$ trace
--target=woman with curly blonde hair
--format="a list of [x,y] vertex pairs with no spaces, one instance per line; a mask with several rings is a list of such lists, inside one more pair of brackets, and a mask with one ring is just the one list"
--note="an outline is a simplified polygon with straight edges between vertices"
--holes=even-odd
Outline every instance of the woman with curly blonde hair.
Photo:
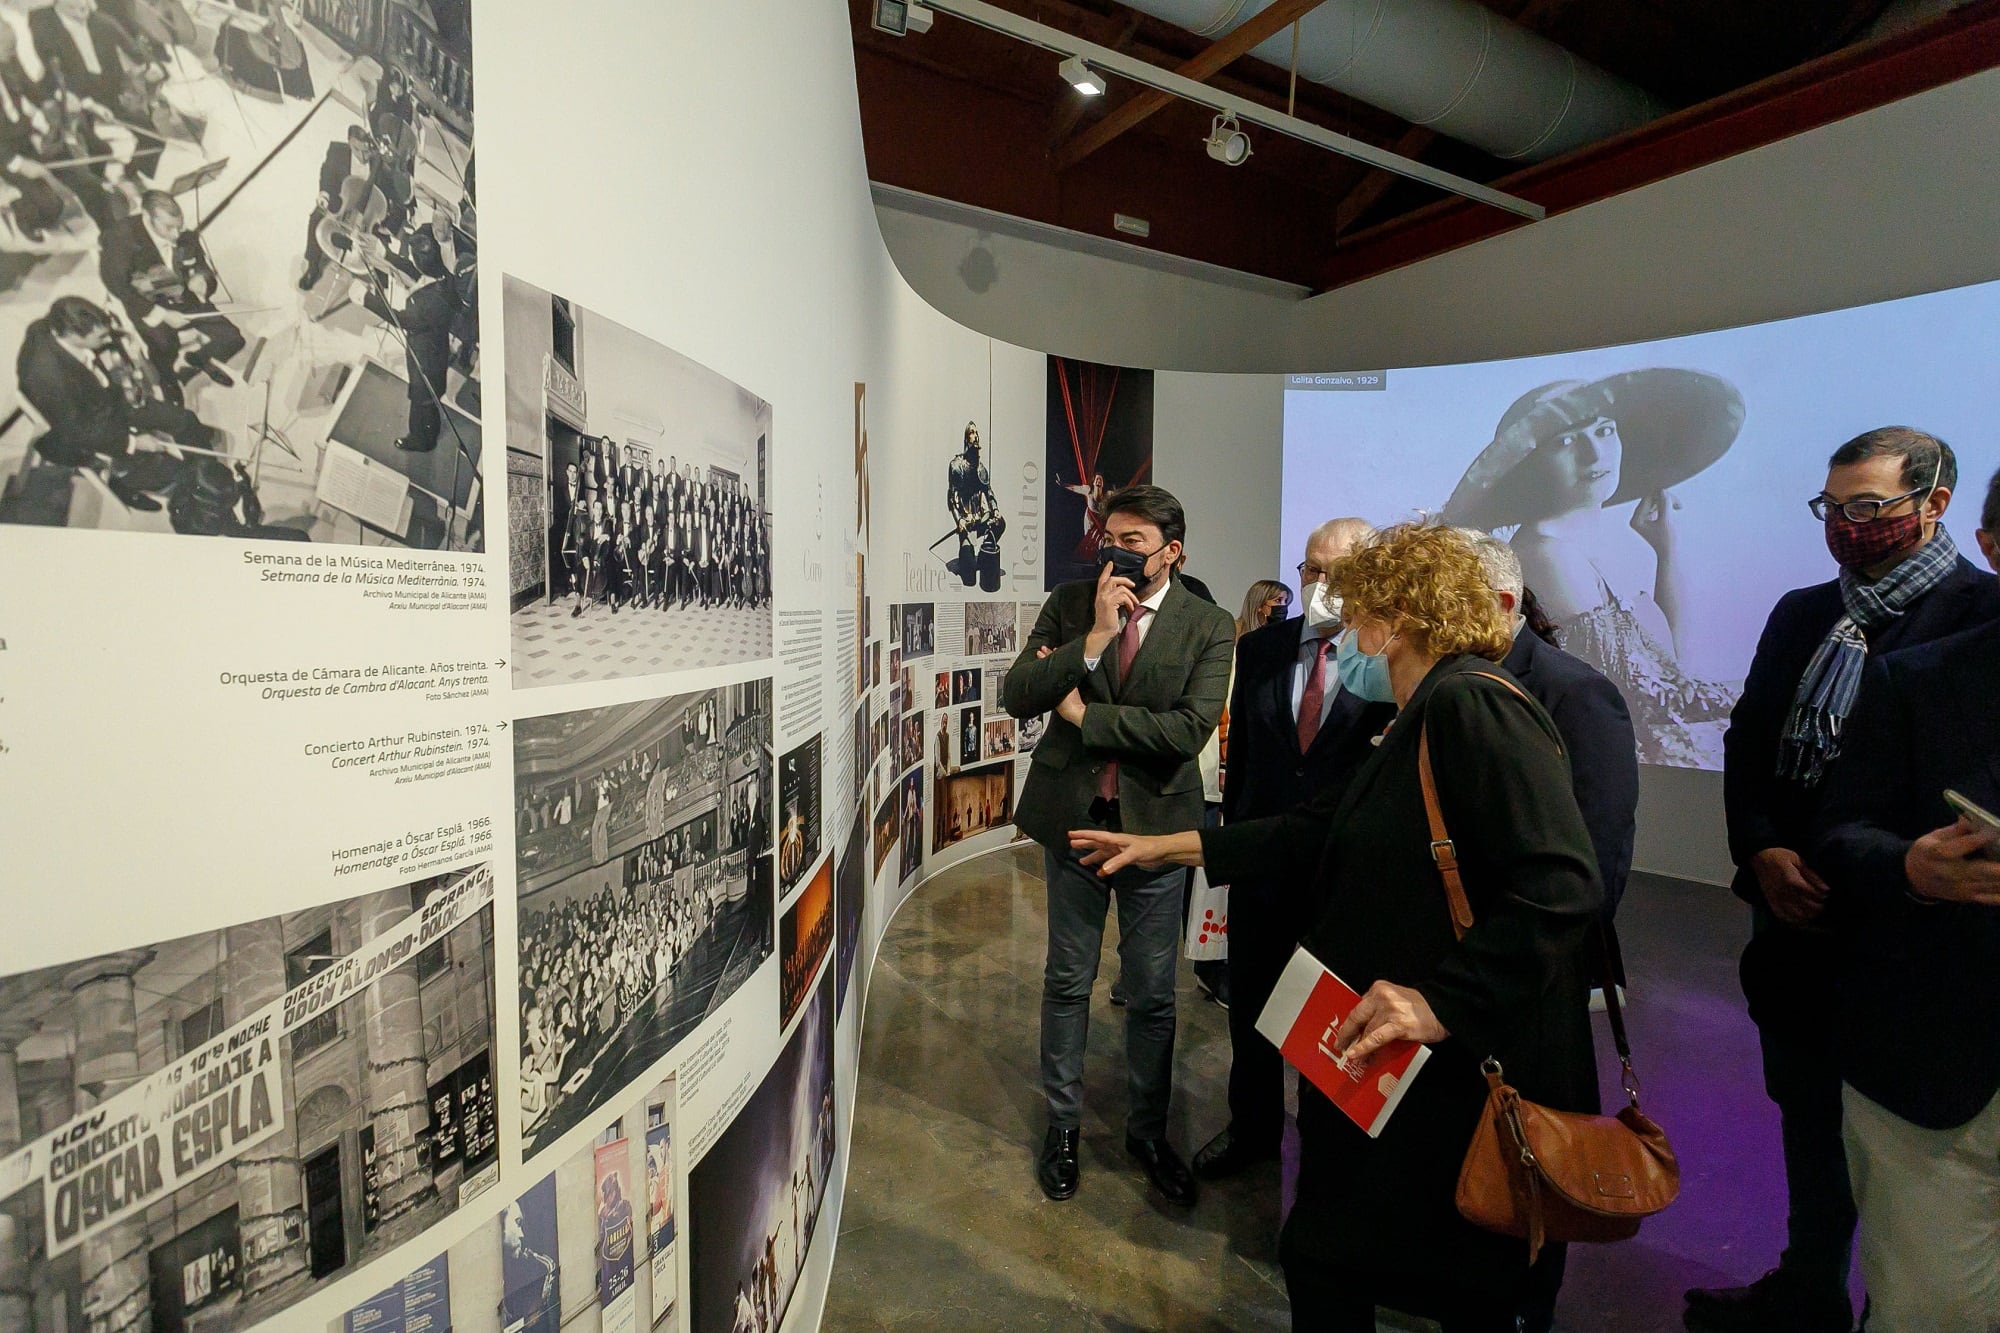
[[[1486,1096],[1481,1061],[1496,1058],[1524,1098],[1566,1110],[1596,1110],[1598,1094],[1586,1007],[1585,943],[1602,899],[1594,858],[1553,722],[1496,664],[1512,640],[1476,552],[1460,533],[1432,524],[1403,524],[1336,562],[1328,576],[1346,622],[1336,661],[1342,689],[1398,708],[1375,753],[1346,788],[1283,816],[1212,829],[1149,837],[1079,829],[1071,841],[1103,875],[1130,865],[1203,864],[1218,881],[1255,874],[1296,883],[1312,905],[1304,947],[1364,997],[1334,1039],[1345,1058],[1360,1062],[1395,1038],[1430,1044],[1431,1057],[1378,1137],[1372,1139],[1307,1083],[1301,1083],[1299,1194],[1280,1241],[1296,1329],[1372,1331],[1378,1304],[1439,1320],[1447,1333],[1514,1330],[1516,1313],[1560,1282],[1563,1247],[1549,1244],[1531,1266],[1525,1241],[1475,1229],[1454,1208],[1455,1181]],[[1456,924],[1432,851],[1418,756],[1427,743],[1443,818],[1455,846],[1472,921]]]

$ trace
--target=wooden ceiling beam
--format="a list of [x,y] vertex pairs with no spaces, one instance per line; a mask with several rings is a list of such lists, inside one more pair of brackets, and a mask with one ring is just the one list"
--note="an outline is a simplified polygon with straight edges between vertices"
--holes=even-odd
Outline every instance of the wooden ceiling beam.
[[[1325,0],[1278,0],[1194,57],[1182,63],[1172,72],[1191,80],[1204,81],[1319,6]],[[1056,147],[1053,157],[1057,171],[1069,169],[1169,105],[1175,99],[1169,94],[1145,88],[1122,102],[1102,119]]]

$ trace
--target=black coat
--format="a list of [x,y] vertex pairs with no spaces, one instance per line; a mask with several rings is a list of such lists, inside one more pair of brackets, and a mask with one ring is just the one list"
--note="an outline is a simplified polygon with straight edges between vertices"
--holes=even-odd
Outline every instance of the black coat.
[[[1825,782],[1812,788],[1776,775],[1779,744],[1799,683],[1816,649],[1845,611],[1837,580],[1788,592],[1771,611],[1724,738],[1724,792],[1730,854],[1738,869],[1732,887],[1738,896],[1756,905],[1763,901],[1749,862],[1757,852],[1774,847],[1806,852],[1810,847]],[[1870,639],[1870,656],[1940,638],[2000,617],[2000,589],[1993,578],[1963,559],[1945,581]]]
[[[1327,688],[1337,691],[1312,745],[1301,754],[1291,696],[1292,675],[1304,631],[1304,619],[1296,617],[1252,631],[1238,640],[1221,811],[1225,822],[1236,823],[1288,813],[1319,792],[1336,796],[1374,752],[1369,743],[1396,713],[1392,705],[1370,704],[1339,688],[1329,650]],[[1294,886],[1297,882],[1255,875],[1232,883],[1235,907],[1261,905],[1258,896],[1263,889]]]
[[1941,792],[1952,787],[1988,810],[2000,810],[2000,711],[1993,694],[2000,677],[2000,621],[1871,660],[1857,707],[1845,730],[1842,758],[1827,780],[1813,861],[1831,887],[1828,913],[1841,946],[1842,1076],[1860,1092],[1897,1115],[1926,1129],[1951,1129],[1970,1121],[2000,1092],[2000,1042],[1993,1038],[2000,1012],[2000,907],[1918,901],[1911,896],[1903,860],[1912,840],[1956,819]]
[[50,5],[29,12],[28,23],[34,45],[48,73],[48,82],[54,84],[59,73],[63,85],[71,92],[94,101],[115,114],[119,109],[127,42],[114,19],[100,11],[93,11],[85,23],[99,68],[96,73],[90,72],[79,44]]
[[[1462,677],[1500,670],[1482,659],[1461,655],[1435,667],[1343,794],[1323,794],[1288,815],[1203,832],[1204,863],[1219,882],[1250,874],[1306,880],[1324,909],[1305,942],[1315,955],[1358,992],[1381,979],[1419,989],[1448,1031],[1379,1139],[1371,1139],[1302,1087],[1301,1221],[1327,1250],[1325,1260],[1367,1282],[1370,1297],[1421,1313],[1441,1282],[1467,1300],[1484,1291],[1506,1309],[1525,1265],[1525,1244],[1480,1232],[1458,1217],[1451,1197],[1455,1178],[1485,1096],[1479,1061],[1494,1055],[1525,1098],[1564,1109],[1597,1109],[1596,1075],[1586,1006],[1587,938],[1603,902],[1588,831],[1576,804],[1556,727],[1539,705],[1495,681]],[[1474,924],[1461,941],[1454,938],[1445,891],[1434,864],[1418,773],[1419,740],[1426,727],[1445,823],[1457,847]]]
[[50,462],[68,466],[89,466],[99,458],[121,457],[130,451],[132,419],[130,407],[117,389],[103,382],[76,357],[58,343],[45,318],[29,324],[17,355],[17,376],[22,395],[50,425],[37,447]]
[[1543,706],[1557,726],[1570,764],[1574,792],[1595,852],[1608,917],[1614,913],[1626,886],[1632,864],[1638,796],[1638,765],[1636,741],[1627,705],[1614,683],[1586,662],[1542,641],[1524,627],[1501,665]]

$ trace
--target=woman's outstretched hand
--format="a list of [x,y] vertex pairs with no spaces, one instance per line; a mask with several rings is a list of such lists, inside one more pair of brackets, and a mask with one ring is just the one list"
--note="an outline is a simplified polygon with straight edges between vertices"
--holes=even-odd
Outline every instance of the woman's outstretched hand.
[[1163,840],[1148,836],[1092,829],[1070,830],[1069,837],[1072,850],[1081,853],[1082,864],[1096,869],[1099,877],[1108,878],[1124,868],[1135,866],[1146,869],[1155,869],[1167,864],[1167,857],[1158,845]]

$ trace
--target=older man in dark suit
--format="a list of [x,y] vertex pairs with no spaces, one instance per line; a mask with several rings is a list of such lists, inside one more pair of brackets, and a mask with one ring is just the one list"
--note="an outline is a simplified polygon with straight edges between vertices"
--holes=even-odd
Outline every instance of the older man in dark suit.
[[1853,1318],[1846,1291],[1856,1216],[1841,1137],[1841,1030],[1838,1023],[1837,956],[1826,922],[1827,885],[1808,857],[1829,771],[1835,766],[1863,666],[1870,657],[1943,637],[2000,615],[2000,589],[1960,555],[1941,523],[1957,480],[1957,461],[1942,440],[1906,427],[1886,427],[1857,436],[1832,454],[1824,489],[1809,502],[1841,571],[1838,579],[1792,591],[1781,598],[1764,629],[1725,737],[1724,795],[1731,855],[1739,870],[1732,888],[1753,907],[1753,934],[1741,962],[1742,985],[1760,1036],[1767,1093],[1779,1108],[1788,1193],[1787,1246],[1776,1268],[1749,1286],[1689,1291],[1686,1323],[1698,1333],[1766,1333],[1770,1330],[1847,1333]]
[[1185,514],[1176,498],[1156,486],[1134,486],[1107,500],[1104,564],[1098,579],[1064,584],[1052,593],[1005,681],[1002,704],[1016,719],[1055,714],[1037,750],[1015,814],[1015,825],[1044,848],[1049,908],[1048,947],[1042,1002],[1041,1070],[1050,1121],[1038,1166],[1040,1186],[1052,1200],[1074,1194],[1089,998],[1095,978],[1109,896],[1115,892],[1119,907],[1121,979],[1127,993],[1128,1149],[1170,1202],[1193,1203],[1194,1179],[1165,1137],[1175,1029],[1174,988],[1184,876],[1179,868],[1122,872],[1106,881],[1084,866],[1068,844],[1071,829],[1087,827],[1159,832],[1199,825],[1204,809],[1198,758],[1226,703],[1234,638],[1230,615],[1190,594],[1172,577],[1185,539]]
[[[1332,652],[1340,627],[1337,599],[1329,605],[1325,592],[1326,568],[1375,531],[1364,519],[1342,518],[1323,523],[1309,535],[1299,571],[1305,615],[1254,630],[1238,640],[1222,805],[1223,820],[1230,824],[1287,813],[1327,787],[1343,786],[1373,751],[1369,743],[1395,714],[1392,706],[1366,703],[1339,687]],[[1307,925],[1297,883],[1281,879],[1249,879],[1230,884],[1228,979],[1231,1062],[1228,1085],[1229,1123],[1194,1156],[1193,1169],[1203,1179],[1221,1179],[1276,1156],[1284,1125],[1283,1058],[1254,1024]]]
[[[1948,789],[1985,811],[2000,811],[2000,714],[1992,695],[2000,674],[2000,620],[1870,661],[1824,802],[1814,860],[1831,889],[1827,912],[1840,946],[1844,1140],[1860,1221],[1860,1255],[1871,1303],[1869,1328],[1879,1333],[2000,1328],[2000,1055],[1993,1028],[2000,1009],[2000,835],[1946,801]],[[2000,476],[1998,472],[1988,486],[1978,541],[1989,565],[2000,573]]]

